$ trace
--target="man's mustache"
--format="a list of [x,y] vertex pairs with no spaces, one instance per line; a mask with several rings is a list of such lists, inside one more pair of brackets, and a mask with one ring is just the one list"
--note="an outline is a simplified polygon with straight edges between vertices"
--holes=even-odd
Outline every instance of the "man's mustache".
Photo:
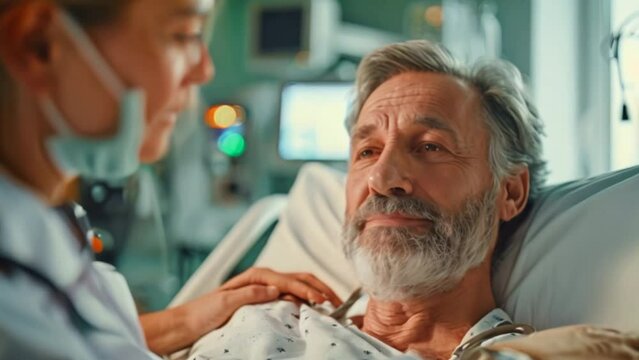
[[361,229],[368,218],[375,215],[398,214],[402,216],[429,220],[434,223],[441,219],[442,215],[437,206],[424,200],[409,196],[403,197],[390,197],[377,195],[373,195],[365,200],[361,207],[357,211],[353,218],[353,222],[357,229]]

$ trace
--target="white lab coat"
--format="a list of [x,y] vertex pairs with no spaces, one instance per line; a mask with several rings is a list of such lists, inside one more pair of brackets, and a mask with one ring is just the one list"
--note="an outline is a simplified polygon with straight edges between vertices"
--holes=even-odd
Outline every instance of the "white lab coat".
[[74,238],[65,219],[47,206],[31,193],[0,172],[0,254],[29,267],[48,278],[56,287],[68,296],[83,321],[76,321],[72,311],[55,291],[44,282],[22,270],[11,266],[0,269],[0,359],[160,359],[147,349],[131,295],[124,278],[109,265],[93,262],[88,250],[80,250],[79,242]]

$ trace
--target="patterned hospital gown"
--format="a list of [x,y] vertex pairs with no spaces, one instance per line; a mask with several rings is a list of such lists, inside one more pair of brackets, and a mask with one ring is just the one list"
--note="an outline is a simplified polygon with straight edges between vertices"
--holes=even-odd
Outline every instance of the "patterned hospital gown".
[[[265,304],[245,306],[239,309],[225,326],[209,333],[193,345],[188,360],[238,359],[264,360],[287,359],[334,359],[338,360],[349,359],[421,359],[417,354],[403,353],[366,334],[351,324],[343,325],[331,317],[323,314],[313,308],[306,305],[299,306],[287,301],[277,301]],[[462,343],[475,335],[504,323],[510,323],[508,315],[500,309],[493,309],[468,331]],[[505,334],[489,340],[483,344],[491,343],[515,336],[517,334]]]

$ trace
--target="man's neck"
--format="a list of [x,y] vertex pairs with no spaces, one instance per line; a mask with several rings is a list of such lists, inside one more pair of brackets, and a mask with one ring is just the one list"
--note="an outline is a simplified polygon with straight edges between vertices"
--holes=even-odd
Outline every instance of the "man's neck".
[[477,268],[470,270],[456,287],[447,292],[422,298],[402,301],[380,301],[371,297],[364,317],[362,330],[401,351],[413,350],[424,356],[434,358],[448,359],[469,329],[496,306],[490,283],[490,264],[483,264]]

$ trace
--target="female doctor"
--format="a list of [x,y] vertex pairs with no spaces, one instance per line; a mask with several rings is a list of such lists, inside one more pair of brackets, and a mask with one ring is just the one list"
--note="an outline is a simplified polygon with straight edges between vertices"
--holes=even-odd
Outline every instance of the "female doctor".
[[178,113],[185,107],[193,87],[212,78],[213,65],[200,35],[212,1],[198,0],[0,0],[0,358],[46,359],[148,359],[186,347],[204,334],[221,325],[242,305],[273,300],[284,294],[316,302],[339,301],[328,287],[309,274],[281,274],[265,269],[251,269],[218,289],[182,306],[138,317],[128,289],[122,277],[111,268],[94,263],[83,236],[74,231],[73,223],[53,209],[64,202],[64,186],[78,174],[98,178],[122,177],[132,173],[140,162],[153,162],[164,154]]

